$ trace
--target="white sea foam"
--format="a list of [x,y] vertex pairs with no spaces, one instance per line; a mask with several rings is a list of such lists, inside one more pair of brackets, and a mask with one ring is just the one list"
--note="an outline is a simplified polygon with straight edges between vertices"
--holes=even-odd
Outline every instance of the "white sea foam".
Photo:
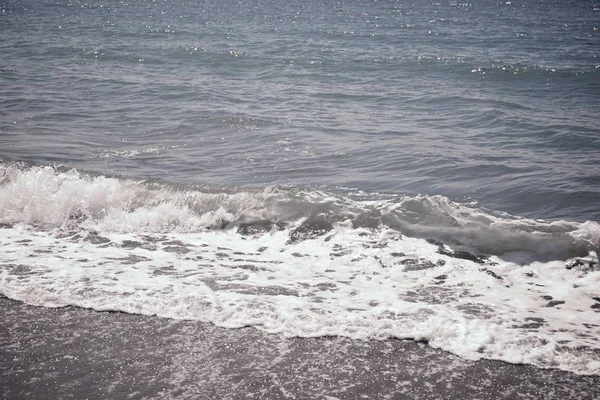
[[[54,307],[68,305],[205,321],[225,327],[254,326],[265,331],[305,337],[340,335],[358,339],[397,337],[426,340],[432,345],[470,359],[487,358],[558,368],[583,374],[600,374],[600,297],[600,272],[596,271],[599,225],[594,222],[544,222],[494,215],[438,197],[353,198],[313,191],[271,189],[255,192],[234,191],[219,193],[129,181],[43,167],[2,166],[0,188],[0,294],[32,304]],[[566,269],[566,257],[581,256],[584,260]]]

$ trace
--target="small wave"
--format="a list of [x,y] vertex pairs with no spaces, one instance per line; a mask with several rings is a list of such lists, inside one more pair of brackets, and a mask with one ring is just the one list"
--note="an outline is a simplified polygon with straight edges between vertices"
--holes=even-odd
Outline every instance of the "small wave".
[[81,228],[112,232],[198,232],[213,229],[232,229],[244,224],[267,221],[274,224],[296,227],[303,223],[330,224],[347,221],[357,228],[377,229],[381,227],[391,228],[406,236],[435,240],[470,251],[490,255],[525,253],[538,260],[564,260],[599,250],[600,226],[597,222],[538,221],[493,213],[468,205],[459,204],[443,196],[391,196],[387,198],[375,195],[357,198],[350,193],[343,195],[308,189],[271,187],[256,191],[199,189],[192,186],[179,186],[162,183],[121,179],[86,174],[73,170],[60,170],[47,166],[26,166],[19,164],[1,164],[0,169],[0,223],[13,225],[23,223],[48,230],[59,228]]
[[505,77],[534,79],[535,78],[564,77],[586,74],[595,73],[593,67],[580,68],[570,67],[561,67],[537,65],[493,63],[487,63],[487,64],[471,67],[470,72],[480,75],[491,75],[495,77]]

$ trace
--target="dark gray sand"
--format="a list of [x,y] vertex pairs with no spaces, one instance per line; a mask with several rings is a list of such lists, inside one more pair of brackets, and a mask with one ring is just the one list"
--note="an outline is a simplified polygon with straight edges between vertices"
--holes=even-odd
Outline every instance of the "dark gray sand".
[[291,339],[263,333],[255,329],[221,329],[208,324],[117,313],[99,312],[71,307],[56,309],[34,307],[0,297],[0,391],[2,399],[55,399],[59,398],[92,399],[188,398],[193,399],[500,399],[528,398],[535,399],[600,399],[600,378],[495,361],[468,361],[420,343],[399,340],[359,341],[340,338]]

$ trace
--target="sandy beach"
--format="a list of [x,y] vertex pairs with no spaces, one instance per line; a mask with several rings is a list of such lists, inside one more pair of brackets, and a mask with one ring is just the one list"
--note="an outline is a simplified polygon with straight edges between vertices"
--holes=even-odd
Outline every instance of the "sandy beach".
[[300,339],[269,335],[252,328],[230,330],[192,321],[180,321],[120,313],[99,312],[71,307],[53,309],[31,306],[2,297],[0,301],[0,390],[2,399],[106,399],[180,398],[201,399],[449,399],[592,399],[600,397],[600,378],[596,376],[581,376],[556,370],[543,370],[530,366],[509,364],[497,361],[468,361],[421,343],[400,340],[360,341],[337,338]]

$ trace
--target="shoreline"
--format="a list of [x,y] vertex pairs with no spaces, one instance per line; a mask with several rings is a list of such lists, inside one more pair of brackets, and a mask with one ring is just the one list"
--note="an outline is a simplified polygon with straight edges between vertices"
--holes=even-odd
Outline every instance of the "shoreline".
[[526,398],[587,399],[600,398],[600,377],[578,375],[558,370],[542,369],[527,365],[516,365],[493,360],[470,361],[414,341],[406,340],[360,341],[337,337],[313,338],[286,338],[250,328],[226,329],[195,321],[182,321],[122,313],[100,312],[73,307],[53,308],[37,307],[0,297],[0,391],[2,399],[84,398],[93,399],[107,398],[282,399],[286,398],[303,399],[410,399],[414,398],[449,399],[481,398],[492,399]]

